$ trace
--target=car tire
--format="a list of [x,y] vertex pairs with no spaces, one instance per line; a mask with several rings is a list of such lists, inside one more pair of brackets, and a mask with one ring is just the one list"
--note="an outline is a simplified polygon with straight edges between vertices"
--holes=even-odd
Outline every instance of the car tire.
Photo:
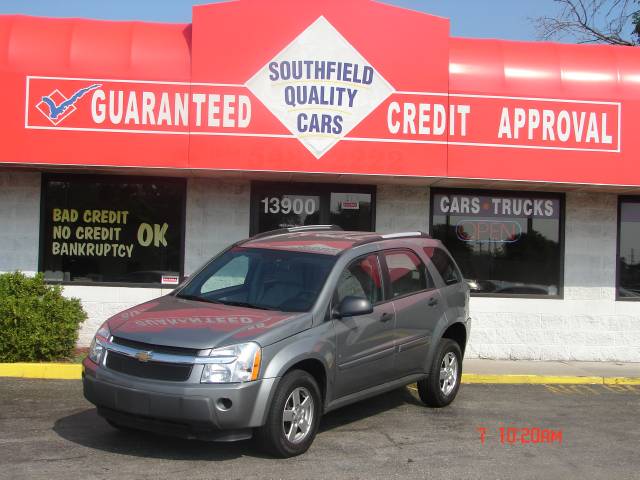
[[254,438],[259,448],[274,456],[284,458],[296,456],[306,452],[314,440],[319,425],[322,408],[322,401],[319,387],[314,377],[304,370],[293,370],[285,375],[278,384],[268,412],[265,425],[257,429]]
[[459,389],[462,371],[462,356],[460,347],[457,342],[446,338],[442,338],[439,344],[428,377],[417,382],[417,388],[420,399],[428,406],[439,408],[449,405],[455,398]]

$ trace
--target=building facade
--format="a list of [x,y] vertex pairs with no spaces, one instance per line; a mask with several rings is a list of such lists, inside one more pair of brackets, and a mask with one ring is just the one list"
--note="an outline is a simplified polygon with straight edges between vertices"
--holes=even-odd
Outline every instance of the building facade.
[[631,48],[450,38],[448,20],[365,0],[312,2],[245,0],[195,7],[191,25],[0,16],[0,74],[4,138],[0,160],[0,271],[44,272],[47,281],[65,285],[65,295],[80,297],[90,317],[81,328],[79,346],[87,346],[98,325],[112,314],[165,293],[230,243],[256,233],[293,224],[335,223],[348,230],[425,231],[447,244],[472,288],[471,309],[473,324],[467,356],[485,358],[640,361],[640,174],[635,119],[640,110],[640,53]]

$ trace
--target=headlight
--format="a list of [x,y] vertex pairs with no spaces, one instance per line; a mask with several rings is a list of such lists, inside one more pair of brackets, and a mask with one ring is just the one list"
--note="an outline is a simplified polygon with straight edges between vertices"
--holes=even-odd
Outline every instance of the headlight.
[[106,321],[98,330],[91,343],[89,350],[88,356],[90,360],[97,364],[99,364],[102,359],[103,354],[106,349],[103,344],[103,342],[107,342],[110,336],[110,330]]
[[201,383],[232,383],[252,381],[257,379],[259,374],[261,359],[261,349],[259,345],[250,341],[249,343],[234,345],[215,349],[210,352],[210,363],[205,364],[201,379]]

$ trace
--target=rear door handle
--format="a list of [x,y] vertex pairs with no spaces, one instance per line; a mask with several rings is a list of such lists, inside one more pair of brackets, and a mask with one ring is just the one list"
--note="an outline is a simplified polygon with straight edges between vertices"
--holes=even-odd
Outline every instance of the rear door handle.
[[386,322],[392,319],[393,318],[393,314],[389,313],[385,313],[381,315],[380,320],[382,322]]
[[436,297],[431,297],[428,302],[428,306],[434,306],[438,304],[438,298]]

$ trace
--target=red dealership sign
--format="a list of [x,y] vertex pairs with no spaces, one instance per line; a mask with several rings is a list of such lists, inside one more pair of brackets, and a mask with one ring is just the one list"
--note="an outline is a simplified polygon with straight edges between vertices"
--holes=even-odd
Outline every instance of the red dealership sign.
[[[7,60],[0,78],[8,110],[0,121],[8,141],[0,162],[203,169],[454,177],[640,185],[640,168],[635,166],[639,141],[622,126],[632,124],[640,107],[634,91],[640,80],[640,57],[633,49],[455,39],[450,41],[447,20],[366,0],[310,2],[246,0],[195,7],[192,27],[148,25],[130,39],[120,27],[124,23],[44,19],[10,16],[0,17],[0,30],[10,30],[26,55],[18,62]],[[69,26],[75,27],[72,48],[85,60],[65,63]],[[115,45],[126,41],[139,56],[125,62]],[[31,38],[48,38],[37,54],[27,48]],[[97,49],[90,49],[101,37],[113,39]]]
[[[269,118],[252,117],[252,111],[261,104],[243,85],[226,85],[91,79],[74,79],[29,76],[26,81],[28,97],[24,128],[58,130],[134,133],[218,135],[263,138],[297,138],[303,141],[311,136],[309,130],[316,129],[320,138],[328,138],[332,145],[341,140],[360,142],[445,144],[481,147],[502,147],[559,150],[620,152],[620,102],[612,102],[455,95],[455,103],[449,103],[449,96],[426,93],[393,92],[371,115],[356,126],[359,136],[330,134],[336,130],[336,116],[303,112],[295,115],[293,131],[284,133],[282,127]],[[345,90],[328,93],[321,92],[314,103],[328,105],[326,111],[334,111],[331,96],[344,95],[346,104],[349,100]],[[294,110],[303,94],[293,93],[289,103]]]

